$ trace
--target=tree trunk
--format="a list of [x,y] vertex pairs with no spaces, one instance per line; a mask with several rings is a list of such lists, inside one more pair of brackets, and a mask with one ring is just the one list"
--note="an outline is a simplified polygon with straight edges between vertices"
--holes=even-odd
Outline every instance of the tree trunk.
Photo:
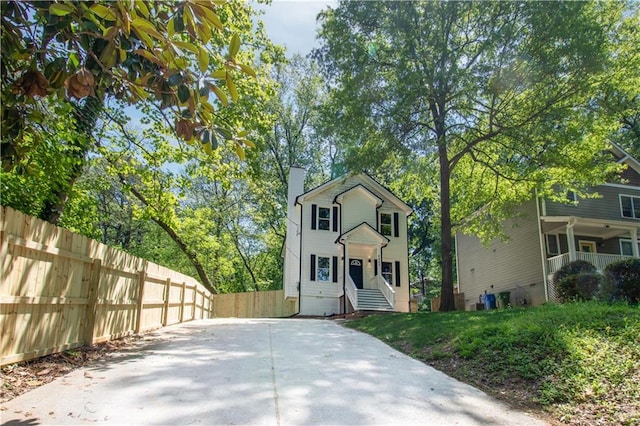
[[440,179],[441,225],[441,269],[442,277],[441,292],[440,311],[451,311],[455,310],[455,303],[453,289],[453,250],[452,237],[451,214],[450,191],[450,166],[448,158],[446,146],[444,143],[440,143],[438,148],[439,152]]
[[82,175],[86,162],[87,154],[91,148],[92,142],[92,136],[97,120],[99,114],[104,107],[103,100],[90,96],[86,98],[83,106],[74,105],[74,117],[76,124],[77,137],[70,141],[70,149],[67,150],[67,155],[75,160],[72,164],[65,182],[59,182],[57,187],[53,189],[49,197],[45,202],[41,212],[40,211],[39,218],[56,225],[62,216],[70,193],[78,178]]

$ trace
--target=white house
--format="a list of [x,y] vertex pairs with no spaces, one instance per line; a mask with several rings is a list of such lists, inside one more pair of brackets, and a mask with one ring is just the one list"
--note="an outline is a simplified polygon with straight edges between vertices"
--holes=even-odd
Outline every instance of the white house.
[[305,171],[292,166],[289,173],[287,232],[283,250],[284,262],[284,272],[283,285],[285,298],[297,300],[299,314],[326,316],[362,310],[397,311],[405,312],[409,311],[409,280],[408,257],[407,218],[413,210],[387,189],[366,174],[351,174],[332,180],[306,192],[304,188]]

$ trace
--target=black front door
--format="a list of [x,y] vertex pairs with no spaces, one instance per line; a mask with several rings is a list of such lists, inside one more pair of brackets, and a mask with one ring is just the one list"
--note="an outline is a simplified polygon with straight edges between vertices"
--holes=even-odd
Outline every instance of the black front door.
[[358,289],[363,289],[363,270],[362,259],[350,259],[349,268],[349,273],[355,284]]

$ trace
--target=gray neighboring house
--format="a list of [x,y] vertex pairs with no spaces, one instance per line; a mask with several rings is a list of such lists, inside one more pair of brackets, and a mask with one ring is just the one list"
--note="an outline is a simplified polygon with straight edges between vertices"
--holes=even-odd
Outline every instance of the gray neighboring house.
[[538,198],[523,203],[519,208],[523,218],[506,220],[504,227],[508,241],[494,240],[488,247],[484,246],[476,236],[457,232],[456,237],[457,268],[459,292],[465,293],[465,309],[474,309],[484,293],[510,292],[510,304],[515,305],[538,305],[555,299],[552,278],[554,272],[567,263],[579,259],[588,261],[601,270],[612,262],[631,257],[640,258],[639,236],[640,232],[640,162],[615,144],[611,144],[611,152],[615,161],[628,166],[621,174],[620,179],[592,188],[601,198],[578,199],[572,192],[567,194],[570,204],[560,203]]

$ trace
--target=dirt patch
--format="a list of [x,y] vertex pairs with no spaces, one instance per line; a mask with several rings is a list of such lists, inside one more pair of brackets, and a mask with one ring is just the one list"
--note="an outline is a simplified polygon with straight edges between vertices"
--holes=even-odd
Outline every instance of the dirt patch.
[[19,363],[7,365],[0,368],[0,403],[7,402],[20,395],[54,380],[59,377],[63,376],[74,370],[104,358],[113,353],[124,349],[132,342],[138,340],[140,336],[132,336],[125,338],[111,341],[91,346],[85,346],[46,356],[36,359]]

